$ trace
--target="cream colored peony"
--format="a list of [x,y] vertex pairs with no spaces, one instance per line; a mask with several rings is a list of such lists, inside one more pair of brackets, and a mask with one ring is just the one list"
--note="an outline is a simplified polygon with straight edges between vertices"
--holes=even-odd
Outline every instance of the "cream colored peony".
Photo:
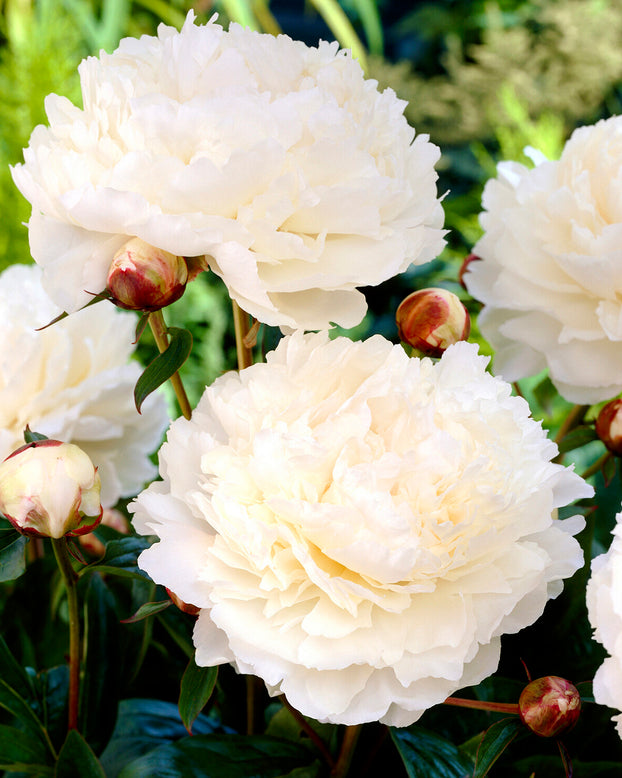
[[437,365],[428,359],[408,359],[402,348],[376,336],[364,342],[297,333],[284,339],[264,363],[220,377],[206,391],[190,421],[174,421],[160,455],[161,482],[154,483],[131,504],[137,531],[160,539],[139,557],[139,566],[185,601],[201,608],[193,637],[200,666],[231,662],[238,671],[262,677],[271,694],[283,693],[299,711],[316,719],[349,724],[379,719],[392,725],[407,725],[459,688],[476,683],[497,669],[501,633],[516,631],[538,619],[548,599],[561,593],[563,579],[582,566],[582,552],[573,535],[583,527],[583,518],[556,520],[556,508],[594,491],[570,470],[549,461],[558,451],[530,415],[526,402],[511,395],[509,385],[485,372],[486,361],[470,343],[451,345]]
[[510,382],[548,367],[551,378],[561,394],[574,403],[592,403],[608,399],[622,391],[622,127],[622,115],[576,130],[566,145],[559,161],[541,160],[532,171],[516,163],[500,163],[497,178],[488,182],[484,190],[481,223],[486,233],[472,250],[484,260],[470,264],[464,280],[470,293],[485,304],[479,320],[482,332],[495,348],[494,370]]
[[59,310],[46,295],[41,285],[41,270],[35,266],[15,265],[0,274],[0,318],[3,323],[0,346],[0,461],[24,443],[23,432],[26,426],[51,438],[75,443],[86,452],[98,469],[102,484],[101,500],[104,506],[114,505],[119,498],[135,495],[156,473],[148,456],[157,448],[168,422],[164,400],[156,394],[148,398],[140,416],[134,407],[133,388],[141,371],[139,364],[130,360],[133,348],[135,316],[118,310],[106,302],[99,303],[38,332],[36,328],[45,325],[58,315]]
[[[622,711],[622,512],[616,516],[617,524],[613,531],[613,539],[608,551],[592,560],[590,579],[588,583],[586,596],[589,620],[594,630],[594,638],[601,643],[610,655],[597,671],[593,683],[594,700],[598,703]],[[622,713],[613,717],[618,733],[622,739]]]
[[357,324],[366,312],[366,301],[356,287],[376,284],[438,255],[443,246],[443,212],[437,195],[434,165],[441,154],[425,135],[416,136],[403,117],[404,104],[390,89],[380,94],[375,81],[365,80],[359,64],[333,43],[310,48],[285,36],[262,35],[232,24],[228,33],[214,23],[196,27],[191,11],[181,32],[161,24],[157,36],[123,40],[115,53],[85,60],[80,66],[84,111],[54,94],[45,100],[50,127],[37,126],[24,153],[25,163],[13,169],[14,181],[34,207],[29,225],[32,256],[45,270],[46,289],[63,310],[75,311],[104,287],[115,251],[132,236],[179,256],[208,256],[210,268],[221,277],[240,306],[266,324],[308,329],[326,328],[332,321],[347,327]]

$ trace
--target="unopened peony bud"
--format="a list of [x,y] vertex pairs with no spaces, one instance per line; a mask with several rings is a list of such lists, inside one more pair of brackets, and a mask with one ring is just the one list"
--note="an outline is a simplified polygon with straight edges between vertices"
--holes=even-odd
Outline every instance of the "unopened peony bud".
[[519,698],[519,711],[522,721],[536,734],[543,737],[554,737],[559,736],[570,730],[577,722],[581,707],[581,699],[578,691],[575,686],[563,678],[555,676],[547,676],[530,682],[524,689]]
[[396,318],[400,339],[426,355],[439,358],[449,346],[468,337],[470,330],[470,319],[467,310],[456,295],[442,288],[429,288],[414,292],[404,299],[397,309]]
[[622,456],[622,399],[616,399],[607,403],[601,410],[596,420],[596,433],[609,451],[618,456]]
[[107,289],[117,306],[131,310],[156,311],[172,303],[182,296],[188,279],[188,269],[185,259],[154,247],[137,238],[132,238],[115,254],[110,267],[107,283]]
[[89,532],[99,523],[102,513],[100,502],[101,485],[98,473],[90,459],[78,446],[47,439],[30,443],[18,449],[0,464],[0,510],[19,532],[27,535],[60,538],[66,535],[79,535]]

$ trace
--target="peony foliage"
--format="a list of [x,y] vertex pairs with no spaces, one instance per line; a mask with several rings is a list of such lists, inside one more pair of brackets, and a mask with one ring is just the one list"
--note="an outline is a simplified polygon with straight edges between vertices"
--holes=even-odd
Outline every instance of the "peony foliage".
[[[479,122],[489,122],[488,105],[503,102],[518,133],[492,127],[505,157],[526,146],[522,161],[494,160],[484,148],[442,150],[404,119],[418,111],[372,80],[360,29],[375,56],[384,44],[377,7],[356,1],[357,24],[351,27],[336,4],[321,4],[321,14],[342,43],[295,39],[281,32],[268,4],[226,6],[243,24],[198,17],[185,3],[91,5],[90,0],[72,0],[72,53],[81,34],[86,57],[69,83],[45,99],[47,122],[34,128],[22,162],[13,159],[12,177],[32,210],[26,229],[35,266],[13,266],[0,275],[0,766],[6,775],[154,776],[353,778],[376,775],[442,777],[618,776],[622,759],[619,570],[620,477],[616,411],[620,401],[619,178],[622,156],[620,116],[587,122],[562,145],[563,119],[520,103],[520,71],[501,72],[491,59],[499,94],[481,101]],[[0,94],[12,93],[5,75],[17,69],[15,101],[37,47],[47,52],[67,12],[42,1],[6,6],[6,44],[0,42]],[[514,0],[499,7],[499,30],[482,39],[550,39],[556,28],[533,28],[533,10]],[[458,0],[442,19],[422,6],[414,15],[418,31],[449,29],[464,9],[479,15],[470,35],[496,18],[494,5]],[[557,43],[601,25],[604,12],[593,0],[563,1],[558,10],[584,4],[584,24]],[[25,113],[7,124],[22,127],[1,152],[26,143]],[[478,195],[469,178],[487,171],[477,232]],[[0,250],[13,245],[19,224],[5,225]],[[401,51],[407,19],[385,39]],[[564,80],[552,52],[546,62],[551,82]]]

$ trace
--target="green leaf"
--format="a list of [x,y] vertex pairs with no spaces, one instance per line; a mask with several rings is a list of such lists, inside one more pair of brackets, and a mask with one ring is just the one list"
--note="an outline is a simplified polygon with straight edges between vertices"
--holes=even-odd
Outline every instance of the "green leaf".
[[493,764],[524,727],[519,717],[513,716],[501,720],[490,726],[484,733],[477,751],[475,769],[473,773],[473,778],[485,778]]
[[0,537],[0,582],[12,581],[18,578],[24,573],[26,565],[25,560],[25,549],[28,542],[27,538],[16,531],[12,532],[7,531],[3,533],[3,537]]
[[594,440],[598,439],[594,426],[590,425],[580,425],[569,432],[561,441],[558,445],[559,453],[565,453],[581,447]]
[[390,733],[405,766],[408,778],[464,778],[472,773],[473,767],[472,762],[465,757],[453,743],[422,728],[415,726],[407,728],[390,728]]
[[134,392],[135,404],[139,413],[144,400],[154,391],[179,370],[188,358],[192,348],[192,334],[186,329],[171,327],[167,331],[171,338],[167,349],[156,357],[147,367],[137,381]]
[[164,610],[173,604],[170,599],[161,601],[144,603],[132,616],[121,620],[121,623],[126,624],[139,622],[151,616]]
[[59,755],[56,769],[55,778],[90,778],[106,778],[101,764],[83,737],[75,730],[70,730]]
[[12,769],[11,766],[19,763],[26,765],[44,765],[48,760],[48,755],[45,748],[40,739],[14,727],[0,725],[0,769]]
[[104,558],[78,571],[80,576],[90,572],[96,572],[119,576],[130,577],[148,578],[147,574],[137,567],[137,558],[140,552],[152,545],[145,537],[128,536],[107,542]]
[[119,774],[119,778],[250,778],[278,778],[295,769],[309,764],[309,752],[301,746],[266,736],[214,735],[195,735],[164,746],[159,747],[127,765]]
[[0,707],[6,710],[18,719],[30,733],[38,737],[42,743],[46,743],[45,733],[41,722],[27,702],[13,689],[8,684],[4,679],[0,678]]
[[191,734],[192,724],[210,699],[216,683],[218,672],[218,667],[200,667],[196,665],[194,656],[188,664],[181,681],[179,701],[179,712],[185,727]]
[[98,575],[93,575],[84,597],[85,607],[85,650],[84,675],[81,689],[80,712],[80,729],[94,748],[103,748],[112,733],[116,719],[120,692],[120,681],[123,664],[119,635],[120,628],[118,616],[115,609],[116,601],[103,579]]
[[[141,756],[161,746],[167,741],[173,741],[187,736],[187,731],[180,718],[178,707],[173,703],[152,699],[137,698],[121,701],[116,725],[111,739],[100,758],[108,778],[115,778],[126,765]],[[216,731],[219,725],[217,721],[204,715],[199,715],[193,725],[194,734],[210,734]]]
[[26,672],[14,657],[4,639],[0,635],[0,677],[25,700],[31,701],[34,696],[34,690],[30,678]]

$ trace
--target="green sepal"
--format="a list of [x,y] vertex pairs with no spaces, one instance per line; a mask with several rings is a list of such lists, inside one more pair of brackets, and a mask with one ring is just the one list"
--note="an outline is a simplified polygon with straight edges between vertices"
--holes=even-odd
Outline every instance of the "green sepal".
[[137,381],[134,391],[135,404],[139,413],[144,400],[156,389],[177,372],[187,359],[192,349],[192,335],[189,330],[173,327],[167,329],[170,339],[169,346],[150,363]]
[[23,436],[26,444],[48,439],[48,437],[40,433],[35,432],[30,429],[29,425],[27,425],[23,432]]
[[193,656],[187,666],[181,680],[179,700],[179,711],[183,724],[191,735],[192,724],[208,702],[214,690],[218,674],[218,667],[198,667]]

